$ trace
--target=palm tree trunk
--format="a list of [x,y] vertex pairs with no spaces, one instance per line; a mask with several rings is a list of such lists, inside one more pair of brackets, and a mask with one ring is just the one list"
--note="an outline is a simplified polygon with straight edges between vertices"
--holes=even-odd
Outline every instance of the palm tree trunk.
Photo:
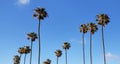
[[[20,62],[21,62],[21,52],[20,54]],[[19,63],[19,64],[20,64],[20,63]]]
[[58,64],[58,56],[57,59],[57,63],[55,64]]
[[106,61],[105,50],[104,38],[104,34],[103,29],[104,27],[102,25],[102,44],[103,50],[104,60],[104,64],[106,64]]
[[32,63],[32,48],[33,42],[31,40],[31,48],[30,59],[30,64]]
[[26,63],[26,55],[25,53],[24,60],[24,64]]
[[66,60],[66,64],[67,64],[67,49],[65,49]]
[[40,21],[39,19],[38,28],[38,64],[40,64],[40,50],[41,52],[40,43]]
[[83,64],[85,64],[85,55],[84,44],[84,32],[82,36],[83,42]]
[[92,34],[90,32],[90,64],[92,64]]

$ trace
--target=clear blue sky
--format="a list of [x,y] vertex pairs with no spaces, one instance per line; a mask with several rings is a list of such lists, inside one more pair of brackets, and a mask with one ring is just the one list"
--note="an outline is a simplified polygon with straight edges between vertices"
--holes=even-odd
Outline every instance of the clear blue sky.
[[[39,7],[44,7],[48,13],[49,17],[42,21],[41,28],[41,45],[42,49],[41,56],[41,63],[48,58],[52,60],[52,64],[56,64],[56,57],[54,52],[56,49],[60,49],[64,51],[62,57],[59,58],[59,64],[65,64],[64,50],[62,48],[62,46],[63,42],[67,41],[71,43],[71,47],[69,51],[68,52],[68,64],[82,64],[82,41],[81,34],[79,31],[80,24],[92,22],[98,23],[95,20],[97,14],[104,13],[108,14],[111,22],[105,27],[105,32],[104,30],[105,36],[105,42],[106,50],[107,64],[120,64],[120,45],[119,41],[120,31],[119,29],[120,25],[119,18],[120,20],[120,1],[116,0],[1,0],[0,5],[0,44],[1,42],[0,49],[0,64],[13,64],[13,59],[14,55],[18,54],[17,51],[19,47],[22,47],[26,45],[30,45],[30,41],[27,40],[26,35],[28,33],[33,31],[37,33],[37,26],[38,22],[36,18],[35,19],[32,17],[33,11],[34,8]],[[100,27],[99,25],[99,29],[93,36],[93,64],[103,64],[102,46],[101,41],[101,32]],[[86,60],[86,64],[89,64],[89,34],[88,32],[85,36],[85,44]],[[37,50],[37,41],[35,41],[33,45],[33,64],[37,64],[37,58],[38,53]],[[28,63],[29,59],[28,59],[26,64]],[[29,55],[26,56],[29,58]]]

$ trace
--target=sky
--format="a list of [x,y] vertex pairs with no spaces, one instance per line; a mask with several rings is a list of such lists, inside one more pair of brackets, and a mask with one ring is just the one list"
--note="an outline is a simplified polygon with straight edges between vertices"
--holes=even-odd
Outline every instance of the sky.
[[[119,45],[120,45],[119,41],[120,31],[119,29],[120,25],[119,19],[120,17],[120,12],[119,14],[120,9],[119,7],[120,5],[119,0],[1,0],[0,5],[0,44],[1,42],[0,49],[0,64],[13,64],[13,59],[15,55],[19,55],[18,51],[17,53],[19,47],[24,47],[22,46],[30,45],[30,41],[28,40],[27,39],[26,34],[32,32],[38,33],[37,32],[38,21],[37,18],[33,18],[32,16],[34,9],[38,7],[42,7],[45,8],[48,14],[48,17],[41,21],[41,64],[48,58],[52,60],[52,64],[56,64],[56,57],[54,52],[58,49],[62,50],[63,55],[59,58],[59,64],[65,64],[65,53],[63,49],[62,48],[63,43],[66,41],[70,43],[71,47],[68,51],[68,64],[82,64],[82,39],[82,35],[79,30],[80,25],[85,23],[86,24],[90,22],[98,23],[94,20],[96,19],[96,15],[103,13],[107,14],[110,18],[110,22],[109,24],[105,26],[104,31],[106,56],[107,60],[107,64],[120,64],[120,49]],[[97,26],[99,30],[93,35],[93,41],[92,39],[93,45],[93,64],[103,64],[103,60],[101,34],[101,26]],[[89,31],[85,36],[85,52],[86,64],[90,64],[89,49]],[[36,40],[33,44],[33,58],[32,62],[33,64],[37,64],[38,46],[38,41]],[[28,64],[30,55],[28,53],[27,57],[26,64]],[[23,61],[24,54],[22,57],[21,61]],[[23,62],[20,63],[23,64]]]

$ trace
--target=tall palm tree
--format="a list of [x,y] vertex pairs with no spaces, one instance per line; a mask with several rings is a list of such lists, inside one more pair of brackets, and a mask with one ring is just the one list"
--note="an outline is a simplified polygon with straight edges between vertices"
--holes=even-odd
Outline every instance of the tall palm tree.
[[82,24],[80,28],[80,32],[84,33],[82,34],[83,46],[83,64],[85,64],[85,56],[84,43],[84,34],[87,33],[88,29],[87,25],[86,24]]
[[31,47],[30,60],[30,64],[32,63],[32,47],[33,43],[37,38],[37,34],[33,32],[32,32],[28,34],[27,35],[28,41],[30,38],[31,42]]
[[38,64],[40,64],[40,50],[41,52],[40,43],[40,22],[42,19],[43,21],[45,17],[46,18],[48,15],[46,11],[45,12],[45,8],[37,8],[33,10],[35,11],[34,12],[33,17],[37,17],[39,22],[38,23]]
[[24,60],[24,64],[26,63],[26,54],[30,53],[31,50],[29,46],[25,46],[24,49],[24,55],[25,53]]
[[64,50],[65,48],[65,53],[66,57],[65,55],[66,60],[66,64],[67,64],[67,49],[68,51],[70,47],[70,43],[66,42],[64,42],[63,47]]
[[97,16],[96,20],[98,23],[98,25],[101,25],[102,29],[101,28],[102,34],[102,44],[103,52],[104,60],[104,64],[106,64],[105,49],[104,38],[104,29],[105,25],[106,25],[110,22],[109,18],[110,19],[107,14],[100,14],[98,15]]
[[51,64],[51,60],[50,59],[46,59],[48,60],[44,61],[44,64]]
[[58,58],[61,57],[62,53],[62,51],[60,50],[56,50],[55,53],[57,57],[57,63],[55,64],[58,64]]
[[20,57],[17,55],[15,55],[13,59],[14,60],[14,64],[19,64],[20,62]]
[[92,36],[98,29],[96,24],[91,22],[91,23],[88,24],[88,29],[90,32],[90,64],[92,64]]
[[24,48],[22,47],[21,46],[18,50],[18,53],[21,55],[19,56],[20,58],[21,61],[21,56],[24,52]]

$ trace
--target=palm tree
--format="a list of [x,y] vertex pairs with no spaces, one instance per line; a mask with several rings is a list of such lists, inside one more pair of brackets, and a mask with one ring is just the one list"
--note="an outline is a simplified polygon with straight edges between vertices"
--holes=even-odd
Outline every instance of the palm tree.
[[98,29],[96,24],[91,22],[91,23],[88,24],[88,29],[90,32],[90,64],[92,64],[92,36]]
[[24,49],[24,55],[25,53],[24,60],[24,64],[26,63],[26,54],[30,53],[31,50],[29,46],[25,46]]
[[55,53],[57,57],[57,63],[55,64],[58,64],[58,58],[61,57],[62,53],[62,51],[60,50],[56,50]]
[[66,58],[65,56],[66,60],[66,64],[67,64],[67,49],[68,51],[70,47],[70,43],[66,42],[64,42],[63,47],[64,50],[65,48],[65,52]]
[[33,43],[37,38],[37,34],[33,32],[32,32],[28,34],[27,35],[28,41],[30,38],[31,42],[31,47],[30,60],[30,64],[32,63],[32,47]]
[[106,64],[105,49],[104,38],[104,30],[103,32],[105,25],[106,25],[110,22],[109,18],[110,19],[107,14],[99,14],[98,16],[97,14],[97,19],[96,20],[98,23],[98,25],[101,25],[102,29],[101,28],[102,34],[102,44],[103,52],[104,60],[104,64]]
[[85,64],[85,56],[84,43],[84,34],[87,33],[88,29],[87,25],[86,24],[82,24],[80,28],[80,32],[84,33],[82,34],[83,46],[83,64]]
[[40,22],[42,19],[43,21],[45,17],[46,18],[48,15],[44,8],[38,8],[34,9],[35,14],[34,12],[33,17],[37,17],[39,22],[38,25],[38,47],[39,45],[38,50],[38,64],[40,64],[40,50],[41,52],[40,43]]
[[14,60],[14,64],[20,64],[20,57],[17,55],[15,55],[13,59]]
[[21,56],[24,52],[24,48],[22,47],[21,46],[18,50],[18,52],[20,55],[20,59],[21,61]]
[[44,61],[44,64],[51,64],[51,60],[50,59],[46,59],[48,60]]

